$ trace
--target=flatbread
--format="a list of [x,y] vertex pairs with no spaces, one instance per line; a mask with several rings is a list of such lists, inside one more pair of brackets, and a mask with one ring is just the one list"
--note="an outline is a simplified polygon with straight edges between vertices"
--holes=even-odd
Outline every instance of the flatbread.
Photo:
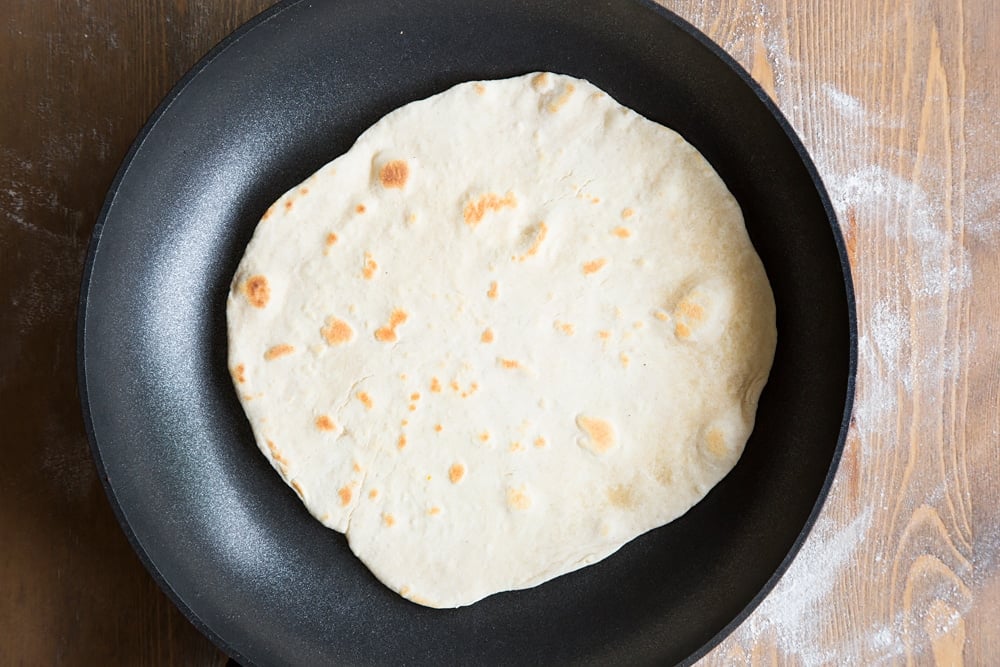
[[349,151],[285,194],[264,214],[236,272],[227,304],[230,370],[261,451],[319,522],[346,535],[351,549],[384,584],[413,602],[433,607],[460,607],[500,591],[529,587],[603,559],[633,538],[681,516],[734,466],[752,429],[757,403],[772,362],[776,338],[773,297],[763,267],[749,240],[738,205],[707,161],[677,134],[629,110],[586,81],[548,72],[502,80],[465,83],[390,113],[364,133]]

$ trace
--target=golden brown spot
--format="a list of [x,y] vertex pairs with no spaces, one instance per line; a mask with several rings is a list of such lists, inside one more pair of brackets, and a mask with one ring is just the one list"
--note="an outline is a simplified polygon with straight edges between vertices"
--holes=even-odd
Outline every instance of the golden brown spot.
[[660,310],[654,311],[654,316],[657,320],[664,321],[668,320],[669,316],[664,312]]
[[405,185],[409,177],[409,168],[408,163],[404,160],[392,160],[381,167],[379,174],[379,178],[382,186],[388,189],[402,189]]
[[443,426],[440,424],[436,424],[434,428],[434,429],[436,432],[440,432],[443,430]]
[[369,499],[372,500],[376,499],[378,497],[379,493],[377,489],[371,489],[368,495]]
[[320,330],[321,335],[328,345],[334,346],[348,343],[354,338],[354,331],[347,322],[338,318],[333,316],[326,317],[324,326]]
[[490,435],[488,431],[485,431],[478,436],[480,441],[485,443],[489,441],[491,436]]
[[534,446],[538,448],[541,448],[546,446],[546,441],[544,437],[540,436],[534,440]]
[[488,298],[495,300],[499,297],[498,282],[494,281],[490,283],[490,287],[487,293]]
[[345,486],[339,489],[338,493],[340,500],[342,506],[346,506],[350,504],[352,497],[352,491],[349,487]]
[[604,420],[596,418],[592,418],[581,415],[576,418],[577,425],[587,436],[587,441],[581,444],[596,453],[602,454],[607,452],[616,444],[614,431],[610,423]]
[[612,335],[610,331],[606,330],[602,330],[598,332],[599,339],[600,338],[605,341],[610,339]]
[[395,518],[392,514],[384,513],[382,516],[384,525],[388,527],[392,527],[396,522]]
[[572,96],[575,90],[575,86],[571,83],[567,83],[560,96],[548,104],[547,109],[549,112],[554,113],[558,112],[569,100]]
[[675,317],[682,315],[693,321],[700,321],[704,319],[705,313],[704,308],[699,304],[684,299],[678,303],[674,313]]
[[719,429],[713,428],[708,431],[706,435],[706,444],[710,453],[717,458],[722,458],[727,454],[727,450],[725,440],[723,434]]
[[600,258],[584,263],[582,266],[582,270],[585,275],[590,275],[602,270],[609,261],[605,258]]
[[556,321],[554,323],[554,328],[555,328],[563,333],[568,336],[571,336],[575,334],[575,328],[573,324]]
[[509,451],[513,453],[519,451],[523,451],[524,447],[520,442],[516,441],[509,444]]
[[367,280],[372,280],[375,276],[378,269],[378,265],[370,252],[365,252],[362,275]]
[[677,338],[684,339],[688,338],[690,336],[691,332],[688,326],[681,322],[677,322],[675,328],[675,335]]
[[531,498],[527,494],[524,486],[516,489],[512,487],[507,488],[507,504],[509,508],[522,511],[529,509],[531,505]]
[[264,354],[264,360],[271,361],[287,355],[293,353],[295,348],[291,345],[287,344],[278,344],[268,349]]
[[239,364],[232,369],[232,376],[234,380],[238,383],[243,383],[246,381],[245,372],[245,367],[243,364]]
[[435,516],[440,514],[442,510],[441,509],[441,508],[437,506],[433,506],[428,510],[428,514],[432,516]]
[[398,449],[404,449],[407,444],[407,439],[405,433],[399,436],[397,444]]
[[289,199],[284,204],[286,211],[286,212],[291,210],[292,209],[294,204],[293,200]]
[[506,369],[516,369],[521,367],[521,364],[517,360],[498,358],[498,362],[500,366]]
[[330,417],[326,415],[322,415],[316,418],[315,423],[316,428],[322,431],[327,431],[327,432],[336,430],[336,425]]
[[299,191],[300,195],[306,195],[309,193],[309,189],[306,187],[302,187]]
[[449,384],[450,388],[455,391],[458,392],[460,391],[460,386],[456,380],[452,380]]
[[612,230],[612,234],[617,237],[623,239],[631,237],[631,232],[627,227],[620,226]]
[[462,480],[466,471],[464,465],[456,463],[449,468],[448,475],[451,483],[456,484]]
[[548,78],[548,72],[541,72],[532,77],[531,82],[532,87],[536,90],[543,88],[547,84]]
[[628,509],[633,507],[635,503],[633,490],[630,486],[622,485],[611,486],[607,490],[607,497],[612,506],[623,509]]
[[331,247],[336,244],[338,240],[338,236],[333,232],[327,234],[325,241],[325,245],[327,250]]
[[627,219],[633,216],[635,211],[631,208],[626,208],[622,210],[621,214],[621,218],[623,219]]
[[516,259],[520,262],[523,262],[530,257],[536,255],[542,243],[548,235],[548,227],[544,222],[540,222],[534,234],[534,238],[530,247],[521,255]]
[[268,439],[266,443],[273,459],[280,464],[287,465],[288,461],[283,457],[272,440]]
[[411,393],[410,399],[414,401],[420,400],[421,396],[420,393],[416,392],[412,394]]
[[472,382],[468,391],[462,392],[461,397],[466,398],[473,394],[478,390],[479,386],[477,382]]
[[592,199],[590,200],[592,204],[599,204],[601,200],[600,197],[597,197],[595,196],[590,198]]
[[412,403],[408,405],[408,410],[412,412],[416,410],[416,405]]
[[271,205],[264,213],[261,219],[263,221],[268,220],[274,213],[275,209],[275,205]]
[[643,321],[639,320],[640,321],[635,321],[633,324],[633,328],[637,330],[644,328],[645,324]]
[[401,426],[405,427],[409,423],[407,419],[403,419],[402,421],[401,419]]
[[367,210],[365,205],[363,204],[358,204],[355,209],[355,211],[359,214],[364,214]]
[[482,343],[492,343],[495,338],[494,332],[489,327],[482,332],[480,339]]
[[398,338],[396,331],[397,327],[405,323],[408,318],[408,314],[404,311],[397,308],[392,311],[389,322],[386,326],[379,328],[374,335],[379,342],[395,342]]
[[623,352],[623,353],[620,354],[620,361],[623,367],[627,368],[630,362],[630,357],[629,359],[628,355]]
[[370,411],[373,407],[373,401],[367,392],[362,391],[357,393],[357,397],[360,402]]
[[304,498],[304,491],[303,489],[297,480],[293,480],[290,485],[296,492],[300,498]]
[[482,84],[478,82],[474,84],[474,91],[479,95],[483,95],[486,91],[486,87]]
[[518,203],[516,198],[513,192],[507,192],[505,196],[501,198],[496,193],[488,193],[480,196],[478,200],[467,203],[463,210],[463,216],[466,224],[474,227],[480,223],[488,211],[498,211],[504,208],[515,208]]
[[404,381],[407,379],[407,375],[404,373],[400,373],[399,375],[399,379],[403,381]]
[[352,466],[352,470],[357,473],[361,473],[363,470],[361,466],[355,461]]
[[270,298],[270,288],[267,279],[262,275],[256,275],[249,278],[244,285],[243,291],[250,304],[258,308],[264,308],[267,304]]
[[430,384],[430,391],[434,393],[440,393],[442,390],[440,382],[437,377],[432,377]]

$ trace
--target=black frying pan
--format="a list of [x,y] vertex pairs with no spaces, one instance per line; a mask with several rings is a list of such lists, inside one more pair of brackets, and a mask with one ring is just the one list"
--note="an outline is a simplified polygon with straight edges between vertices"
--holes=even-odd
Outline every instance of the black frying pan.
[[[79,373],[87,428],[109,497],[131,542],[155,578],[198,627],[240,662],[267,664],[454,663],[633,664],[694,661],[736,626],[775,584],[815,519],[840,455],[852,395],[856,348],[853,298],[842,238],[818,174],[786,121],[744,70],[691,26],[649,2],[626,0],[333,0],[326,2],[285,2],[249,23],[210,53],[170,94],[141,133],[113,184],[94,234],[83,282],[79,326]],[[464,609],[441,611],[410,604],[378,583],[350,552],[343,537],[314,521],[258,452],[226,371],[225,305],[228,283],[262,210],[278,195],[348,148],[361,132],[390,110],[472,78],[496,78],[545,69],[587,78],[629,107],[684,134],[714,165],[743,207],[749,232],[767,270],[776,296],[779,338],[775,363],[746,452],[734,471],[684,517],[636,540],[603,562],[529,590],[497,595]]]

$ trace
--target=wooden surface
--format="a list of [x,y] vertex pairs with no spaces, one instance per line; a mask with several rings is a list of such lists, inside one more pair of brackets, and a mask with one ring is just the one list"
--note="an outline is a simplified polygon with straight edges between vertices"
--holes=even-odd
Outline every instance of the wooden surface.
[[[997,664],[1000,658],[1000,359],[995,339],[1000,333],[1000,180],[998,176],[1000,85],[995,62],[1000,50],[1000,5],[991,0],[668,0],[664,3],[702,29],[737,58],[775,98],[809,148],[833,196],[849,243],[857,289],[861,354],[854,425],[830,500],[800,557],[766,602],[706,659],[704,664]],[[224,657],[177,612],[143,569],[118,528],[89,458],[75,387],[75,306],[87,239],[118,164],[149,113],[183,72],[223,36],[267,5],[267,0],[207,3],[184,0],[8,0],[0,22],[0,432],[4,465],[0,484],[0,664],[224,664]]]

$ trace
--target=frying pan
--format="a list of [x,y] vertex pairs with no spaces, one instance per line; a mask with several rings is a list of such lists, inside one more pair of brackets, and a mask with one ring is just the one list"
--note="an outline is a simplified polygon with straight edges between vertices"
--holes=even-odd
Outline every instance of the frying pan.
[[[773,103],[735,62],[690,25],[650,2],[629,0],[338,0],[327,2],[283,2],[244,26],[207,55],[169,94],[138,137],[112,185],[92,239],[82,287],[78,342],[80,391],[92,450],[109,498],[130,541],[156,580],[197,627],[239,662],[263,664],[659,664],[696,661],[736,626],[777,582],[815,520],[837,466],[852,398],[856,348],[853,296],[843,243],[827,195],[804,148]],[[779,340],[772,374],[761,400],[755,429],[740,463],[705,499],[680,519],[633,541],[607,560],[529,590],[496,595],[467,608],[435,611],[409,603],[379,584],[350,552],[343,537],[314,521],[258,452],[226,371],[225,300],[229,281],[261,213],[277,196],[347,149],[361,132],[390,110],[467,80],[511,76],[546,69],[589,79],[628,107],[681,132],[713,164],[743,208],[750,236],[766,267],[776,298]]]

